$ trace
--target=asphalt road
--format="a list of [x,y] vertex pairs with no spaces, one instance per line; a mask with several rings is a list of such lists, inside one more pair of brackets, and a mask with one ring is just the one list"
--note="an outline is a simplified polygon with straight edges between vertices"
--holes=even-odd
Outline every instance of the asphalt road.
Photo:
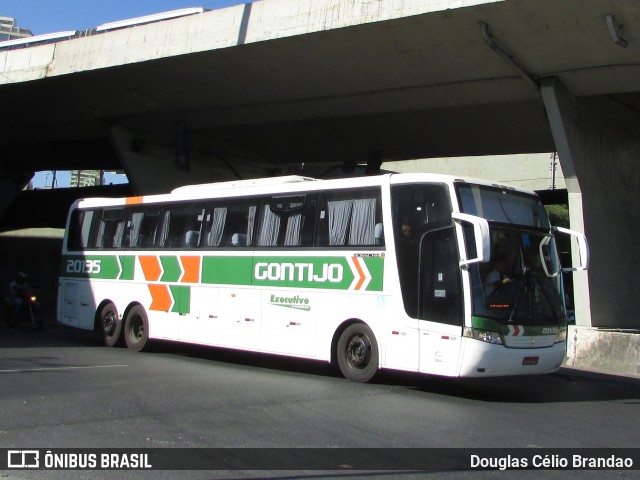
[[[102,348],[90,334],[47,323],[43,332],[31,332],[26,325],[13,330],[0,323],[0,448],[190,448],[385,448],[545,448],[619,448],[640,446],[640,383],[609,378],[557,375],[465,381],[387,372],[370,384],[354,384],[340,377],[331,366],[320,363],[166,343],[155,344],[150,352],[135,353],[123,348]],[[293,471],[261,472],[251,470],[170,472],[0,471],[0,478],[266,478],[367,478],[374,476],[381,478],[639,478],[640,471],[482,471],[465,469],[449,472],[391,472],[374,474],[344,467],[344,472]]]

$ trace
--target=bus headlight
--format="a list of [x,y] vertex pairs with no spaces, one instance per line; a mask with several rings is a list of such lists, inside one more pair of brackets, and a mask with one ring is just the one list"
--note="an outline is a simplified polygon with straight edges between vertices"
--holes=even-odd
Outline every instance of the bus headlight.
[[567,336],[567,330],[565,329],[556,334],[555,342],[556,344],[559,343],[566,342]]
[[497,332],[488,331],[465,327],[463,337],[471,338],[488,343],[494,344],[501,345],[503,344],[501,335]]

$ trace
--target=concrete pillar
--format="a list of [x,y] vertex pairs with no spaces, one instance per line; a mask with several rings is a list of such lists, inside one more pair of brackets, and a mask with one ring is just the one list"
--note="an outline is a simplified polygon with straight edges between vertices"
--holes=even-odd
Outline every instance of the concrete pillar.
[[574,274],[577,325],[581,327],[602,327],[624,329],[640,329],[640,297],[638,289],[637,271],[640,264],[640,249],[637,242],[640,237],[640,210],[638,206],[640,187],[640,114],[607,99],[575,99],[557,78],[543,79],[541,91],[569,193],[571,227],[585,233],[590,244],[591,262],[589,272],[578,272]]

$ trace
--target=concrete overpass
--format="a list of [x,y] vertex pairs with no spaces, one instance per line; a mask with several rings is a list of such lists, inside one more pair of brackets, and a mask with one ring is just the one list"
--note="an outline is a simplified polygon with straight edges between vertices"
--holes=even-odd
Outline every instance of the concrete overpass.
[[400,2],[361,0],[266,0],[260,2],[23,49],[0,51],[0,101],[6,114],[0,119],[2,188],[1,205],[6,205],[33,170],[77,168],[125,168],[136,193],[162,191],[176,185],[217,179],[271,175],[305,164],[348,165],[366,161],[374,171],[381,161],[428,157],[558,151],[568,186],[573,228],[586,230],[593,251],[590,274],[576,276],[579,327],[573,345],[589,343],[589,348],[570,352],[580,365],[599,367],[592,354],[607,342],[606,348],[627,349],[626,368],[636,375],[640,359],[637,336],[625,336],[622,342],[602,329],[640,329],[638,282],[633,280],[640,254],[634,243],[640,236],[640,214],[637,209],[640,174],[640,8],[636,0],[405,0]]

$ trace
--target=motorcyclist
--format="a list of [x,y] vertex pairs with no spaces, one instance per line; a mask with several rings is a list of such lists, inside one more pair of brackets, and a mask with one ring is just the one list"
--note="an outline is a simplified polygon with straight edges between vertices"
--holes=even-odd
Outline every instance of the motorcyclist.
[[29,286],[27,282],[27,276],[24,272],[19,272],[14,280],[11,281],[9,289],[10,291],[10,300],[12,308],[12,316],[14,324],[18,322],[22,308],[27,300],[29,292]]

